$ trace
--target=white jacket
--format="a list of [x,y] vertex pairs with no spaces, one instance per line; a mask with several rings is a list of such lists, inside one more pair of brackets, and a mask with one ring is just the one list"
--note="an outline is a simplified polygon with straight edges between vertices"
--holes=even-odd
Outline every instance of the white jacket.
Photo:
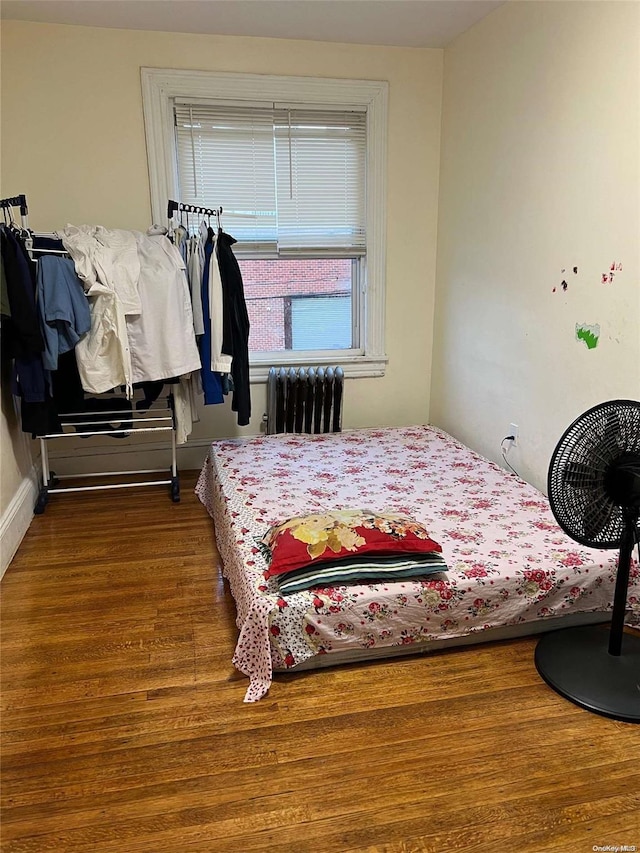
[[217,250],[217,234],[214,238],[213,251],[210,258],[208,287],[211,335],[211,362],[210,366],[212,371],[227,374],[231,372],[232,356],[222,352],[223,334],[223,296],[222,283],[219,268]]
[[76,226],[68,224],[62,233],[63,244],[72,258],[89,300],[91,313],[91,330],[76,346],[76,355],[81,383],[85,391],[92,393],[103,393],[119,385],[126,385],[127,397],[132,395],[132,369],[126,322],[126,315],[139,314],[141,307],[138,291],[138,282],[140,271],[136,242],[132,232],[105,229],[101,226],[82,225]]
[[200,369],[201,362],[195,336],[191,301],[184,261],[180,252],[165,236],[148,236],[139,232],[134,232],[140,264],[140,273],[138,289],[141,305],[141,313],[126,317],[127,332],[130,346],[133,382],[155,381],[184,375]]
[[67,226],[63,233],[63,243],[74,261],[78,275],[83,281],[91,308],[91,330],[75,348],[82,387],[89,393],[102,393],[124,384],[130,398],[134,382],[161,380],[198,370],[201,363],[195,339],[190,298],[182,257],[166,237],[145,235],[135,231],[110,231],[100,226]]

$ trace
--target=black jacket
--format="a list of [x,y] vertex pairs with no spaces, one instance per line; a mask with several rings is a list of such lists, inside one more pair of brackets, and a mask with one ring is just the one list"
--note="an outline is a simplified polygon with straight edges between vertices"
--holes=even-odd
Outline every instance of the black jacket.
[[7,228],[1,227],[0,234],[2,262],[5,270],[8,300],[12,316],[3,321],[3,336],[6,336],[4,354],[10,357],[28,357],[40,353],[45,349],[35,302],[35,277],[34,266],[26,253],[23,243]]
[[241,272],[231,246],[238,241],[222,231],[218,234],[217,249],[223,297],[223,333],[222,352],[232,356],[231,374],[234,387],[232,401],[232,408],[237,414],[238,425],[244,426],[249,424],[251,415],[248,344],[250,325],[245,299]]

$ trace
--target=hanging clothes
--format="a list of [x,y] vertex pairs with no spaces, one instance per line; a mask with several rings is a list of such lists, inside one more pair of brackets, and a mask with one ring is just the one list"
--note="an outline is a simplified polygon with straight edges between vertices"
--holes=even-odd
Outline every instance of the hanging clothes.
[[251,413],[248,339],[249,341],[250,323],[244,295],[243,281],[239,265],[231,247],[237,241],[231,236],[220,230],[217,241],[217,254],[223,294],[223,332],[222,351],[232,355],[231,376],[233,381],[232,410],[237,412],[237,421],[240,426],[249,425]]
[[3,226],[1,238],[2,265],[5,272],[9,313],[2,318],[2,345],[3,357],[12,360],[11,385],[13,394],[25,404],[43,404],[46,398],[45,376],[42,361],[44,346],[35,300],[35,268],[28,255],[21,235]]
[[197,338],[204,334],[204,316],[202,298],[202,285],[204,252],[200,252],[200,236],[191,236],[188,254],[188,276],[190,287],[192,306],[194,331]]
[[116,293],[124,314],[138,314],[141,309],[138,287],[140,265],[134,232],[118,229],[110,230],[100,226],[88,225],[76,226],[68,224],[62,232],[62,241],[65,248],[73,258],[78,276],[85,282],[85,291],[91,294],[104,292],[105,287]]
[[223,289],[220,271],[217,246],[218,234],[209,228],[211,242],[213,249],[208,269],[208,307],[211,329],[211,353],[210,366],[212,371],[224,374],[231,372],[232,363],[231,338],[227,335],[227,348],[224,344],[225,321]]
[[195,338],[190,294],[182,255],[165,236],[150,236],[133,231],[137,247],[140,270],[138,282],[138,291],[141,307],[140,314],[127,317],[126,321],[131,357],[133,383],[162,380],[180,376],[200,369],[200,357]]
[[136,231],[110,231],[100,226],[69,226],[64,229],[63,242],[73,259],[91,304],[91,328],[89,333],[76,347],[79,371],[84,389],[90,393],[103,393],[122,384],[130,398],[134,383],[167,379],[200,370],[200,359],[195,340],[191,303],[182,255],[164,235],[149,236]]
[[181,255],[186,267],[188,260],[188,254],[189,234],[187,229],[182,224],[178,224],[173,231],[173,244],[177,249]]
[[3,272],[7,290],[3,306],[3,336],[6,353],[12,357],[32,355],[43,351],[44,345],[35,303],[35,268],[28,256],[22,239],[9,228],[0,224],[0,241]]
[[85,225],[81,226],[67,225],[62,233],[62,242],[74,261],[76,271],[90,300],[91,320],[91,331],[76,347],[77,361],[83,387],[89,393],[103,393],[124,384],[128,398],[132,393],[132,369],[126,322],[127,314],[140,314],[140,301],[137,288],[140,269],[135,239],[131,232],[109,231],[101,226]]
[[[222,209],[203,208],[170,200],[168,204],[169,231],[182,247],[184,240],[182,223],[177,224],[173,218],[174,212],[187,212],[191,212],[204,217],[216,216],[218,224],[217,233],[206,226],[204,219],[200,222],[197,236],[186,243],[186,251],[195,327],[197,331],[202,366],[201,376],[206,404],[222,402],[226,393],[232,392],[232,410],[236,412],[238,424],[244,426],[249,424],[251,415],[248,344],[250,325],[240,268],[231,247],[237,241],[220,229],[220,216]],[[200,318],[200,301],[202,309],[202,322]]]
[[58,415],[84,411],[85,397],[78,370],[75,351],[70,351],[59,355],[57,369],[51,373],[51,381],[53,405]]
[[212,325],[210,321],[209,284],[209,268],[212,263],[216,263],[213,242],[209,242],[204,247],[204,262],[201,286],[203,309],[204,316],[207,320],[204,325],[204,332],[199,341],[199,345],[201,360],[201,374],[205,405],[212,405],[224,402],[221,377],[220,373],[211,370],[212,357],[211,352],[212,347],[211,334]]
[[193,428],[193,423],[200,420],[197,403],[198,397],[202,395],[202,386],[199,380],[200,376],[199,372],[186,377],[181,377],[178,385],[174,386],[173,392],[176,422],[176,440],[177,444],[185,443]]
[[0,266],[0,316],[9,317],[11,316],[11,311],[9,302],[7,282],[4,261]]
[[42,359],[44,344],[35,298],[36,275],[35,266],[29,257],[22,234],[4,226],[0,226],[1,235],[0,239],[3,271],[5,276],[6,292],[4,306],[9,312],[2,315],[2,360],[11,363],[11,392],[20,402],[20,417],[22,431],[36,435],[59,430],[60,424],[48,393]]
[[80,339],[91,329],[91,317],[88,301],[71,259],[52,255],[43,255],[38,262],[36,296],[41,328],[45,343],[43,362],[44,370],[51,372],[57,369],[59,356],[75,348]]

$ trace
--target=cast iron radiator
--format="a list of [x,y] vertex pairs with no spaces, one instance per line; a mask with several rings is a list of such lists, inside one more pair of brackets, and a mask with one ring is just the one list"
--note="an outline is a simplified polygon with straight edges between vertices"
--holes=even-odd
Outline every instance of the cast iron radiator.
[[317,433],[340,432],[344,381],[344,370],[339,367],[279,368],[273,367],[269,369],[267,384],[267,411],[264,417],[267,434],[284,433]]

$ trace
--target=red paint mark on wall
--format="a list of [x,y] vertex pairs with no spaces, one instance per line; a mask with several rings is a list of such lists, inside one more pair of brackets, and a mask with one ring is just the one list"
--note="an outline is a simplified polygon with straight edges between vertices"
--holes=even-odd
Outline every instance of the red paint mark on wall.
[[601,283],[604,284],[609,283],[613,283],[616,273],[622,272],[622,263],[615,261],[610,264],[609,271],[601,274]]

